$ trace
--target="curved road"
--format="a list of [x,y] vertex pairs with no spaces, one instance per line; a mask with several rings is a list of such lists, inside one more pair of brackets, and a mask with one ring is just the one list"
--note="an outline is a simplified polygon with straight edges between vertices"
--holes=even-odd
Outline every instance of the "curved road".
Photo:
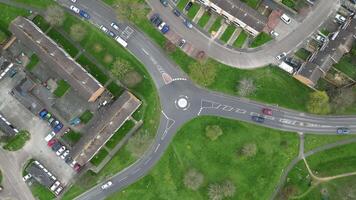
[[211,57],[227,65],[239,68],[246,69],[262,67],[272,63],[276,64],[276,56],[283,52],[290,52],[300,47],[307,38],[316,31],[319,27],[328,17],[332,13],[336,12],[336,8],[338,8],[339,0],[319,0],[313,7],[311,12],[306,16],[302,22],[292,20],[292,23],[287,27],[291,28],[290,34],[280,40],[274,40],[259,48],[245,50],[239,49],[241,50],[232,49],[218,43],[209,37],[202,33],[197,29],[193,30],[187,29],[182,22],[182,20],[174,15],[171,9],[163,6],[161,4],[158,0],[146,0],[153,9],[161,15],[164,21],[170,24],[170,28],[174,30],[176,33],[184,38],[196,48],[204,51]]

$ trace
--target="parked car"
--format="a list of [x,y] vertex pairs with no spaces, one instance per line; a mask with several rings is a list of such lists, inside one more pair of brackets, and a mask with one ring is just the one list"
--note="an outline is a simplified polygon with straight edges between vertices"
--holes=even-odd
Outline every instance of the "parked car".
[[338,134],[349,134],[350,133],[350,129],[343,127],[342,128],[338,128],[336,132]]
[[79,14],[81,14],[79,15],[86,19],[90,19],[90,15],[86,12],[84,10],[80,10]]
[[48,112],[44,118],[44,120],[49,120],[52,116],[52,114]]
[[69,154],[70,152],[68,149],[65,151],[64,152],[60,157],[63,161]]
[[166,0],[160,0],[161,4],[166,7],[168,6],[168,1]]
[[188,21],[190,20],[184,19],[183,24],[184,22],[184,24],[187,28],[192,29],[193,27],[192,23],[190,22]]
[[161,32],[164,34],[165,34],[169,31],[169,27],[170,26],[166,25],[162,28]]
[[67,156],[65,159],[65,163],[69,164],[73,161],[71,156]]
[[193,5],[193,4],[190,0],[186,5],[184,9],[187,11],[191,10],[190,9]]
[[23,181],[25,181],[25,182],[31,178],[33,176],[30,174],[28,174],[23,177]]
[[79,14],[80,13],[80,9],[72,5],[70,6],[70,10],[71,10],[76,13]]
[[280,18],[281,18],[281,19],[284,23],[289,24],[291,23],[291,19],[288,15],[284,14],[282,14]]
[[264,115],[268,115],[271,116],[273,114],[272,109],[267,108],[263,108],[262,111],[262,112]]
[[254,122],[263,123],[264,122],[264,118],[260,116],[252,116],[251,118]]
[[113,38],[117,37],[116,36],[115,33],[114,33],[111,31],[109,31],[108,34],[110,36]]
[[161,31],[166,24],[165,22],[162,22],[158,27],[159,31],[160,29]]
[[100,27],[100,31],[101,29],[104,33],[108,33],[109,30],[104,26],[102,24]]
[[53,128],[59,124],[60,124],[60,121],[56,120],[55,120],[50,123],[50,124],[52,128]]
[[40,111],[39,114],[40,118],[42,119],[46,118],[45,117],[48,113],[49,112],[45,109],[44,109]]
[[280,35],[275,31],[273,30],[269,33],[274,37],[278,37]]
[[284,51],[283,53],[282,53],[276,57],[277,60],[281,60],[283,58],[287,55]]
[[60,123],[54,127],[53,130],[56,134],[57,133],[63,128],[63,124],[61,123]]
[[182,38],[178,43],[178,47],[183,48],[186,43],[186,40]]
[[57,181],[51,186],[50,190],[53,191],[55,191],[60,184],[60,183],[61,182]]
[[318,34],[315,39],[319,42],[321,43],[325,43],[326,39],[325,37],[319,34]]
[[101,190],[102,188],[103,190],[107,189],[112,186],[112,182],[111,181],[107,181],[106,183],[101,186]]
[[57,139],[52,146],[52,148],[51,146],[52,150],[56,152],[57,151],[61,148],[62,145]]
[[151,20],[153,24],[157,27],[162,23],[162,19],[160,18],[158,14],[155,16],[154,16],[152,20]]
[[59,186],[54,192],[57,196],[62,192],[63,188],[62,186]]
[[57,119],[54,117],[50,117],[48,120],[49,124],[50,124]]
[[339,14],[336,14],[335,19],[338,23],[343,24],[346,20],[347,19],[343,16]]
[[111,22],[111,28],[112,26],[115,30],[119,31],[120,30],[118,25],[117,24],[113,22],[112,24]]
[[173,9],[173,13],[178,17],[182,14],[181,13],[178,9]]
[[53,132],[51,132],[45,137],[45,141],[48,142],[56,135],[56,133],[52,131]]
[[56,155],[59,156],[66,150],[66,147],[64,145],[62,146],[56,151]]
[[77,0],[71,0],[71,2],[76,3]]

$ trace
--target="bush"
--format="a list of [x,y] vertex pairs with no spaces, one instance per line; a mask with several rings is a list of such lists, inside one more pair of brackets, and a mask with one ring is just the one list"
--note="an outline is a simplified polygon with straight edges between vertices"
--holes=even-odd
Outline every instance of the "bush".
[[307,108],[309,112],[316,114],[328,114],[330,111],[329,98],[326,92],[324,91],[315,91],[309,95],[309,99],[307,103]]
[[256,155],[257,151],[257,145],[254,143],[249,143],[247,144],[246,144],[242,147],[241,152],[242,155],[246,157],[252,157]]
[[70,30],[70,34],[69,34],[70,36],[73,40],[78,42],[83,40],[86,34],[86,29],[82,26],[79,24],[75,24],[71,26]]
[[204,86],[208,86],[214,83],[217,72],[216,68],[213,64],[212,62],[194,62],[193,64],[189,66],[190,70],[189,68],[190,73],[189,73],[191,78],[199,84],[203,85]]
[[128,86],[126,87],[132,87],[130,88],[134,87],[139,84],[142,80],[142,76],[136,71],[132,70],[125,74],[125,75],[122,81],[124,85]]
[[192,190],[197,190],[202,184],[204,180],[204,178],[203,174],[199,172],[195,169],[191,169],[185,174],[184,179],[184,185],[188,188]]
[[223,132],[221,128],[217,125],[208,125],[210,126],[206,126],[205,130],[206,134],[207,137],[211,139],[210,140],[214,141],[215,140],[220,136],[224,133]]

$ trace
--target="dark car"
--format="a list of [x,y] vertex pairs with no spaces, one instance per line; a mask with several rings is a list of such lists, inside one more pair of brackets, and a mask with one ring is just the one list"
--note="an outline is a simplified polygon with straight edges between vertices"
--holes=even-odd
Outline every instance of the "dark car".
[[111,31],[110,32],[109,30],[108,35],[114,38],[117,36]]
[[185,7],[184,9],[187,11],[189,11],[189,10],[193,5],[193,3],[192,2],[188,2]]
[[254,122],[263,123],[265,119],[263,117],[257,116],[252,116],[251,118]]
[[39,113],[39,117],[40,115],[41,119],[44,119],[45,117],[48,113],[49,112],[45,109],[41,110]]
[[343,127],[342,128],[338,128],[336,132],[338,134],[346,134],[350,133],[350,129]]
[[79,13],[80,15],[81,16],[86,19],[90,19],[90,15],[86,12],[82,10],[81,9]]
[[71,156],[67,156],[65,159],[65,163],[69,164],[73,162],[73,160]]
[[157,27],[162,23],[162,19],[160,18],[158,14],[156,15],[155,15],[151,18],[151,22]]
[[60,123],[54,127],[53,130],[56,134],[57,133],[63,128],[63,124],[61,123]]
[[165,34],[169,31],[169,26],[168,25],[164,25],[164,26],[161,30],[162,33]]
[[50,123],[50,124],[52,128],[53,128],[59,124],[60,124],[60,121],[56,120],[55,120]]
[[262,111],[263,114],[271,116],[273,113],[271,109],[267,108],[263,108]]
[[183,48],[186,43],[186,40],[185,39],[181,39],[178,43],[178,47]]
[[76,163],[73,168],[76,172],[79,172],[81,168],[81,165],[77,163]]
[[166,0],[160,0],[160,2],[161,2],[163,6],[167,7],[168,5],[168,1]]
[[180,11],[176,9],[173,9],[173,13],[178,17],[181,15]]
[[185,19],[183,22],[186,27],[190,29],[194,27],[193,26],[191,22],[188,22],[190,21]]
[[53,147],[51,147],[54,152],[58,151],[62,146],[63,145],[59,142],[57,141],[51,146]]

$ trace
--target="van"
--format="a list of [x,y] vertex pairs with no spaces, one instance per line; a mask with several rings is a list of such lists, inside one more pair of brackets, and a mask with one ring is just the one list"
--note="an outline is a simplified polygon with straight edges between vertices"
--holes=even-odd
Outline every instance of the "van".
[[284,23],[289,24],[291,23],[291,21],[290,17],[285,14],[284,14],[280,17],[281,19]]

